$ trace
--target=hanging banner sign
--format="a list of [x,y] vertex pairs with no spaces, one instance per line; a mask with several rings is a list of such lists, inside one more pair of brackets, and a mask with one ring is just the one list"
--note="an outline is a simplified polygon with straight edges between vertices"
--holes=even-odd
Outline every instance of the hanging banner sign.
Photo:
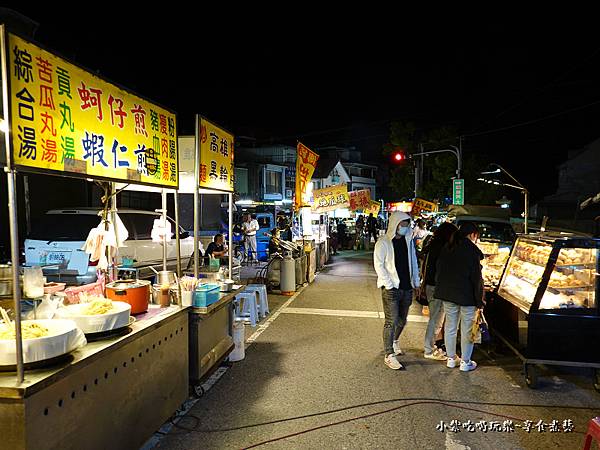
[[199,187],[230,192],[234,192],[234,135],[221,128],[204,118],[200,116],[198,126],[199,126],[200,148],[200,158]]
[[370,189],[362,189],[364,190],[353,191],[349,192],[350,200],[350,210],[355,211],[364,211],[365,209],[369,209],[370,205],[371,199]]
[[435,202],[430,202],[420,198],[415,198],[412,209],[411,213],[414,217],[420,215],[422,211],[429,212],[434,212],[438,211],[438,206]]
[[375,217],[376,216],[378,215],[381,208],[381,206],[379,202],[371,200],[370,203],[369,207],[365,209],[363,209],[363,213],[368,214],[372,213]]
[[346,184],[342,184],[324,188],[322,189],[313,190],[313,196],[314,202],[312,208],[313,212],[320,213],[331,211],[340,208],[349,208],[350,202]]
[[315,170],[319,155],[310,150],[310,149],[301,143],[298,143],[297,148],[296,171],[295,200],[295,209],[297,210],[306,203],[303,197],[306,192],[307,185],[310,181]]
[[20,170],[99,179],[174,188],[178,187],[178,158],[176,114],[133,94],[10,33],[4,33],[8,38],[7,48],[11,137],[11,163]]

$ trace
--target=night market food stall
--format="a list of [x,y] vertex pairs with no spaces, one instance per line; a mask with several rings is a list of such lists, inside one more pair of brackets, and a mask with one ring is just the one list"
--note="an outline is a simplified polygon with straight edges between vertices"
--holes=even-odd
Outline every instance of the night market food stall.
[[[154,305],[123,327],[121,312],[117,310],[111,324],[120,328],[119,333],[85,339],[80,328],[85,323],[67,319],[21,321],[21,289],[15,183],[17,171],[111,182],[135,183],[178,189],[178,158],[175,114],[93,74],[2,28],[0,30],[2,58],[3,99],[11,240],[13,301],[13,319],[3,313],[2,336],[2,369],[0,375],[0,435],[6,448],[137,448],[176,411],[188,395],[188,310],[175,305],[162,308]],[[98,317],[112,309],[113,303],[96,293],[87,305],[87,315]],[[104,203],[116,192],[107,186]],[[28,291],[27,271],[24,276],[24,292]],[[109,222],[105,207],[101,223]],[[111,221],[117,230],[115,215],[111,214]]]
[[518,236],[495,297],[486,307],[488,321],[504,342],[512,348],[524,361],[527,385],[535,387],[537,380],[536,364],[586,367],[594,370],[594,387],[600,391],[600,350],[596,344],[600,339],[600,314],[598,302],[598,280],[600,240],[566,233],[543,233]]
[[[195,289],[192,307],[190,311],[190,343],[189,348],[190,370],[190,382],[195,389],[200,388],[200,383],[234,349],[233,332],[234,296],[244,288],[238,285],[233,285],[234,268],[233,257],[233,202],[234,180],[234,135],[198,114],[195,121],[196,130],[193,153],[194,157],[193,165],[182,166],[188,175],[193,168],[194,218],[194,279],[199,280],[201,275],[206,276],[211,274],[211,265],[201,267],[198,242],[199,236],[200,193],[216,195],[227,195],[229,212],[228,229],[228,243],[227,270],[220,284],[206,284],[201,292],[200,285]],[[200,273],[203,268],[209,272]]]

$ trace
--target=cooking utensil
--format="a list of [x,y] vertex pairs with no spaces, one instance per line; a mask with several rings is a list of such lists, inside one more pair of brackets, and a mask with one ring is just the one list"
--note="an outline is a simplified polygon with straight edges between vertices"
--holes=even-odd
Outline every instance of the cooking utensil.
[[219,283],[221,292],[230,292],[233,290],[234,280],[228,279],[220,282]]
[[12,279],[12,266],[8,264],[0,264],[0,280],[3,280]]
[[157,276],[156,284],[164,285],[167,284],[169,285],[176,282],[176,276],[174,272],[172,271],[165,270],[161,271],[158,271],[151,266],[149,266],[150,268]]
[[0,296],[7,296],[12,294],[12,281],[6,280],[0,280]]
[[150,281],[142,280],[119,280],[119,281],[108,283],[106,286],[106,295],[109,299],[129,303],[131,306],[131,314],[135,314],[147,311],[150,297]]

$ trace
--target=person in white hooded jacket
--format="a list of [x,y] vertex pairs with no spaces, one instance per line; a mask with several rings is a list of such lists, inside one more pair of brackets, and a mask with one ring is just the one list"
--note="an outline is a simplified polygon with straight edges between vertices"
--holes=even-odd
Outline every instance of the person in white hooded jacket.
[[374,251],[374,265],[377,275],[377,287],[382,289],[382,298],[385,321],[383,331],[383,342],[385,355],[384,362],[388,367],[396,370],[405,369],[395,356],[402,354],[398,341],[402,331],[406,324],[409,309],[412,302],[413,290],[420,287],[420,276],[415,247],[410,226],[410,217],[407,213],[397,212],[390,216],[387,230],[384,236],[377,240]]

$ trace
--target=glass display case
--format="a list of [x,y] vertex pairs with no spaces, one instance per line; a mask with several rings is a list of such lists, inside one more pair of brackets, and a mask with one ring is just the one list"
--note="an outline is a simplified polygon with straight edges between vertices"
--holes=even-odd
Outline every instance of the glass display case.
[[494,290],[500,282],[504,268],[509,258],[512,246],[512,243],[484,242],[479,242],[477,245],[484,255],[484,259],[482,261],[482,274],[486,290]]
[[[598,279],[600,239],[561,233],[520,235],[516,241],[493,302],[486,306],[486,315],[492,328],[500,331],[526,356],[526,367],[531,363],[589,367],[600,369],[600,349],[596,344],[600,339],[600,313],[598,301]],[[595,385],[600,390],[600,370],[598,370]]]
[[533,307],[537,310],[550,310],[575,308],[592,310],[596,309],[596,286],[598,263],[598,241],[588,238],[564,237],[560,236],[527,236],[519,237],[499,288],[499,294],[526,313],[530,312]]

